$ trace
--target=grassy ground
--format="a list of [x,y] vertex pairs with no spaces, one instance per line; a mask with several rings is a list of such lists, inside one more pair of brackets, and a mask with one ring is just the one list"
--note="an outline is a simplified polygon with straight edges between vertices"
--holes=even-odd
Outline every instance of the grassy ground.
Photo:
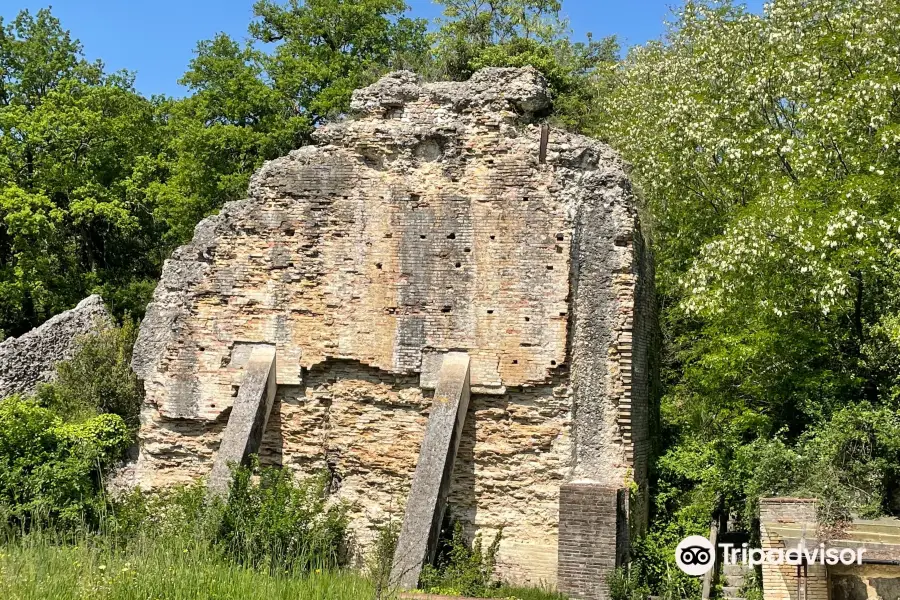
[[568,600],[566,596],[552,591],[539,588],[524,588],[503,586],[492,592],[491,597],[496,598],[514,598],[517,600]]
[[[370,581],[353,572],[314,570],[311,574],[276,573],[241,567],[203,543],[198,543],[186,536],[140,537],[123,547],[115,547],[102,537],[84,537],[76,543],[61,543],[46,535],[32,534],[0,546],[0,598],[12,600],[236,600],[372,600],[377,596]],[[524,600],[556,600],[564,597],[544,590],[505,587],[492,591],[491,597]]]
[[215,553],[204,545],[181,543],[176,539],[140,539],[125,549],[114,549],[87,539],[76,545],[58,545],[41,536],[30,536],[17,542],[0,547],[0,598],[12,600],[188,600],[274,600],[278,599],[367,600],[374,598],[374,590],[367,580],[352,573],[320,571],[305,575],[281,574],[275,575],[241,567]]
[[[0,600],[370,600],[391,600],[396,594],[378,593],[373,582],[356,571],[336,568],[344,563],[334,550],[343,538],[343,521],[320,506],[320,488],[299,486],[291,480],[265,480],[268,485],[237,485],[248,472],[241,472],[227,503],[209,502],[203,486],[191,486],[157,495],[132,494],[110,505],[111,511],[103,514],[99,524],[70,523],[63,528],[41,513],[18,519],[21,528],[13,529],[0,518]],[[561,595],[538,589],[497,588],[483,584],[494,598],[515,598],[519,600],[564,600]],[[366,572],[384,572],[389,569],[392,548],[370,555]]]

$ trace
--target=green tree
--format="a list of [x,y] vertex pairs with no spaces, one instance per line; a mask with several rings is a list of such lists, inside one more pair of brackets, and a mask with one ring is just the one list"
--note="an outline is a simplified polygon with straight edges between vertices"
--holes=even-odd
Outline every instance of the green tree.
[[588,33],[588,42],[574,42],[568,37],[570,33],[568,22],[561,16],[562,4],[557,0],[493,0],[481,2],[448,0],[439,2],[445,6],[444,18],[438,20],[439,29],[432,37],[435,50],[436,66],[432,77],[464,80],[477,70],[487,67],[512,67],[533,66],[547,77],[554,100],[553,116],[556,123],[571,130],[601,135],[605,134],[598,110],[601,99],[610,93],[619,48],[614,36],[596,40]]
[[444,17],[438,20],[439,29],[434,39],[441,62],[447,75],[453,79],[469,77],[473,69],[472,65],[484,50],[496,46],[504,46],[520,39],[548,45],[557,41],[567,33],[568,27],[559,14],[562,7],[560,0],[493,0],[483,1],[457,0],[441,0],[440,4],[444,5]]
[[32,15],[25,10],[9,24],[0,23],[0,208],[0,329],[16,335],[75,303],[92,291],[101,291],[119,312],[137,307],[129,306],[130,292],[157,273],[158,264],[151,258],[157,230],[151,213],[131,193],[129,181],[142,156],[153,152],[158,143],[152,105],[133,91],[133,78],[127,73],[105,74],[101,63],[88,63],[81,55],[81,47],[46,9]]
[[826,439],[832,449],[854,447],[844,408],[865,402],[873,415],[896,414],[900,283],[898,267],[900,136],[900,72],[894,50],[900,42],[896,0],[773,0],[759,16],[727,2],[689,2],[676,15],[665,39],[634,49],[625,60],[603,110],[612,142],[634,166],[632,175],[650,214],[664,314],[667,374],[662,413],[667,450],[657,466],[660,477],[656,504],[660,518],[703,523],[720,493],[734,509],[764,493],[824,489],[808,482],[829,480],[828,471],[842,462],[849,471],[881,475],[882,484],[865,484],[872,494],[846,494],[847,510],[888,510],[891,474],[876,462],[894,451],[884,444],[873,452],[831,452],[832,461],[805,462],[799,469],[773,469],[791,477],[769,486],[747,449],[765,445],[761,455],[799,455]]
[[[371,82],[388,71],[410,65],[409,60],[425,55],[425,22],[404,17],[407,7],[401,0],[294,0],[284,5],[269,1],[256,2],[250,31],[256,43],[242,46],[224,34],[198,44],[195,56],[181,81],[192,93],[185,99],[163,101],[160,106],[167,146],[155,164],[147,167],[145,192],[154,207],[154,216],[166,226],[166,249],[189,239],[198,220],[218,210],[226,202],[244,197],[251,174],[265,162],[310,142],[315,128],[347,112],[352,91]],[[268,53],[259,47],[274,45]]]
[[166,150],[149,172],[145,192],[151,198],[155,216],[166,225],[166,245],[168,249],[189,239],[197,222],[220,208],[227,201],[244,198],[251,174],[265,161],[283,155],[306,142],[311,132],[310,122],[294,110],[293,104],[272,86],[267,77],[264,64],[268,57],[249,45],[242,47],[223,33],[211,40],[198,43],[195,57],[180,82],[191,91],[191,95],[181,100],[166,100],[161,102],[159,109],[164,118],[163,132],[167,142]]
[[294,112],[304,117],[312,128],[347,112],[352,91],[370,83],[386,72],[407,67],[410,61],[426,52],[425,20],[404,17],[408,8],[403,0],[291,0],[284,6],[269,0],[260,0],[253,6],[257,20],[250,25],[250,32],[258,41],[277,44],[267,63],[267,71],[277,91],[292,102]]

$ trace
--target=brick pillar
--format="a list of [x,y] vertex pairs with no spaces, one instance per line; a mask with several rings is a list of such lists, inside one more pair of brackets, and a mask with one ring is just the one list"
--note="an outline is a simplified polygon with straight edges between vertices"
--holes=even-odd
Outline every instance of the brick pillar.
[[[816,501],[812,499],[790,498],[761,498],[760,503],[761,548],[785,548],[785,542],[771,527],[780,524],[807,524],[808,547],[812,548],[818,544],[816,537]],[[798,566],[786,565],[762,565],[764,600],[800,600],[798,596]],[[828,600],[829,594],[828,574],[826,566],[819,564],[806,565],[805,600]]]
[[560,591],[576,600],[604,600],[608,597],[607,576],[628,557],[629,531],[627,515],[628,492],[624,489],[618,489],[594,483],[575,483],[563,484],[560,491],[559,528],[559,565],[558,586]]

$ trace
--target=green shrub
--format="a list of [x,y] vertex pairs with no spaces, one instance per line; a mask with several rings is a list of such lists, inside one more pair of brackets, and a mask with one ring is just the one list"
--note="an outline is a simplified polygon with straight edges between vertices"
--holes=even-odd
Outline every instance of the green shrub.
[[399,537],[401,523],[395,519],[391,518],[377,529],[376,538],[367,566],[367,574],[375,587],[376,598],[383,598],[390,594],[391,583],[390,578],[393,565],[393,558]]
[[344,502],[330,502],[327,493],[327,476],[323,473],[298,484],[288,470],[271,467],[260,469],[258,481],[253,477],[253,469],[243,467],[235,470],[227,504],[224,508],[216,539],[226,553],[239,563],[255,567],[266,567],[276,572],[333,568],[345,563],[349,506]]
[[486,590],[486,597],[507,600],[568,600],[568,597],[548,586],[532,587],[519,587],[502,584],[498,587]]
[[641,581],[639,567],[635,564],[631,564],[624,567],[619,567],[609,576],[607,581],[610,600],[645,600],[650,593],[649,587]]
[[120,458],[131,441],[130,432],[121,418],[115,415],[105,414],[78,424],[67,424],[51,411],[38,405],[36,401],[13,396],[0,401],[0,519],[8,525],[28,530],[37,518],[67,527],[84,523],[96,525],[105,505],[102,493],[102,475],[114,461]]
[[631,550],[631,562],[627,570],[621,574],[626,578],[616,583],[618,587],[616,593],[628,595],[655,595],[664,600],[681,600],[687,598],[699,598],[701,593],[701,579],[687,575],[675,563],[675,547],[685,536],[696,534],[707,534],[692,521],[691,516],[680,513],[667,522],[658,524],[646,535],[633,540]]
[[141,536],[153,538],[180,536],[185,536],[214,547],[224,508],[222,500],[209,498],[205,484],[201,480],[194,483],[147,493],[137,488],[109,499],[108,510],[102,525],[102,530],[108,540],[118,544],[125,544]]
[[142,389],[138,379],[131,369],[130,365],[137,329],[133,322],[126,320],[123,326],[100,331],[84,336],[79,340],[77,349],[72,359],[59,363],[56,368],[57,378],[54,382],[39,386],[36,395],[41,405],[51,409],[70,421],[84,420],[103,413],[118,414],[131,428],[139,425],[139,413],[142,401]]
[[761,567],[756,567],[744,576],[744,582],[739,592],[740,596],[746,600],[764,600],[764,595],[762,585]]
[[237,565],[279,574],[288,572],[297,574],[331,569],[345,565],[349,504],[328,500],[325,473],[297,483],[288,470],[272,467],[257,469],[258,462],[252,467],[234,468],[228,501],[209,496],[205,482],[199,481],[192,484],[150,493],[134,491],[111,500],[102,531],[107,539],[125,547],[137,540],[171,539],[182,538],[203,549]]
[[781,436],[756,440],[740,449],[738,456],[741,461],[754,466],[745,483],[748,512],[755,514],[759,496],[790,495],[818,498],[818,522],[825,527],[838,529],[854,515],[872,519],[891,511],[890,503],[892,492],[900,487],[900,413],[892,407],[876,407],[864,401],[837,410],[832,416],[811,427],[792,445]]
[[420,577],[420,587],[428,592],[451,595],[478,596],[487,596],[501,584],[494,579],[494,568],[496,564],[496,557],[502,537],[502,528],[497,534],[488,548],[484,550],[480,534],[476,535],[471,547],[466,543],[461,524],[456,523],[449,544],[438,557],[436,567],[428,565],[424,568]]

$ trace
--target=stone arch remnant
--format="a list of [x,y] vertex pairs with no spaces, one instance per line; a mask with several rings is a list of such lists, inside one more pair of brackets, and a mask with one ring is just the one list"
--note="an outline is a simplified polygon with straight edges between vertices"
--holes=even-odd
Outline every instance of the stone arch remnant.
[[604,577],[626,555],[629,531],[643,522],[648,442],[649,356],[653,329],[652,274],[623,162],[602,142],[539,125],[551,102],[545,79],[534,69],[493,69],[459,83],[420,83],[411,72],[396,72],[353,94],[351,118],[319,129],[317,143],[265,164],[252,178],[247,199],[231,203],[197,226],[193,240],[170,258],[140,331],[133,363],[146,388],[135,480],[146,489],[192,480],[252,453],[302,474],[329,468],[335,494],[353,502],[355,536],[363,553],[380,523],[405,516],[394,572],[408,586],[434,550],[436,530],[446,509],[471,534],[505,529],[499,555],[500,575],[516,583],[554,583],[577,598],[606,597]]

